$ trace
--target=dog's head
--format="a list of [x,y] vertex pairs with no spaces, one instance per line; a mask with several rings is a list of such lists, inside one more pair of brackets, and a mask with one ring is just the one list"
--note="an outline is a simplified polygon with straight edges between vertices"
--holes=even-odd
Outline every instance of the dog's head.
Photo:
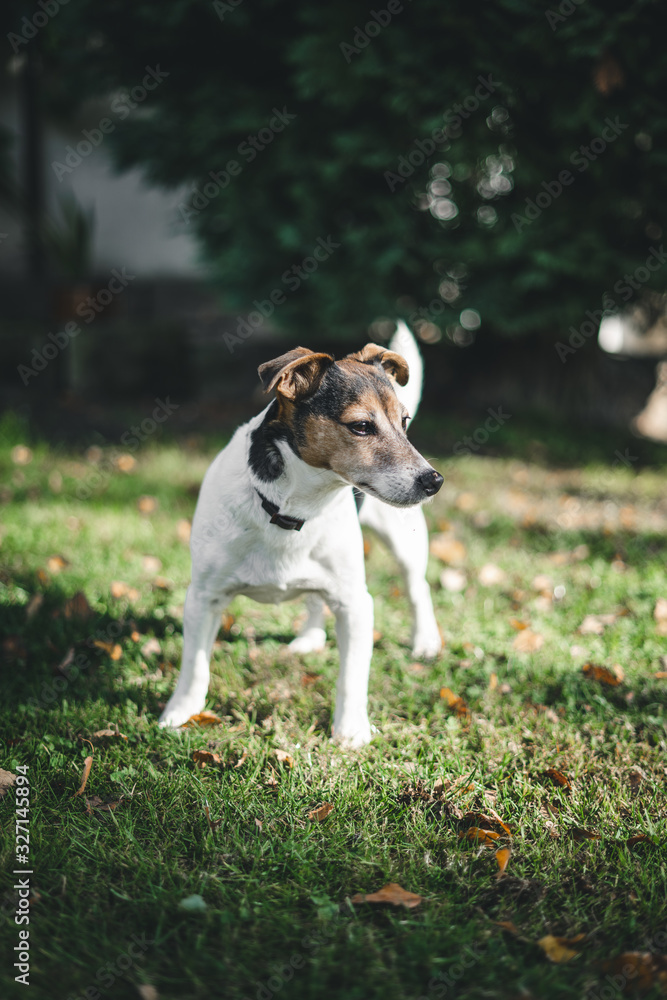
[[347,482],[389,504],[402,507],[415,505],[438,492],[443,480],[409,442],[406,432],[409,415],[394,390],[394,384],[406,385],[409,375],[408,364],[402,356],[372,343],[336,362],[330,354],[318,353],[300,347],[258,367],[259,375],[266,393],[275,390],[278,405],[276,417],[289,431],[289,438],[300,458],[312,467],[330,469]]

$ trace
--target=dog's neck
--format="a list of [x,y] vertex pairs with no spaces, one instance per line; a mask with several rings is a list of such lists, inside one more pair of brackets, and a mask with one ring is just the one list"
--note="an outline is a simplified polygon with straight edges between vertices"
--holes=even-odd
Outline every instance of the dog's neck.
[[281,428],[273,418],[277,408],[273,402],[257,417],[250,421],[248,439],[248,467],[251,484],[257,492],[279,508],[281,514],[294,518],[309,520],[321,513],[344,489],[350,489],[350,485],[334,472],[309,465],[300,458],[293,446],[288,428]]

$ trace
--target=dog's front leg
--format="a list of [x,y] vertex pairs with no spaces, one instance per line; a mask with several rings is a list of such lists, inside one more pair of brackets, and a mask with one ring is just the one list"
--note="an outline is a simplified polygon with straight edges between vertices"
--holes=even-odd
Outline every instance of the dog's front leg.
[[219,628],[221,613],[228,602],[227,598],[195,591],[191,585],[187,592],[184,613],[184,638],[182,664],[176,688],[162,714],[159,723],[161,727],[177,727],[183,725],[190,717],[204,710],[210,677],[209,663],[213,644]]
[[340,662],[333,727],[333,736],[338,741],[353,747],[358,747],[370,742],[371,732],[367,711],[368,683],[373,644],[373,600],[367,590],[346,595],[344,600],[329,597],[328,602],[335,615]]

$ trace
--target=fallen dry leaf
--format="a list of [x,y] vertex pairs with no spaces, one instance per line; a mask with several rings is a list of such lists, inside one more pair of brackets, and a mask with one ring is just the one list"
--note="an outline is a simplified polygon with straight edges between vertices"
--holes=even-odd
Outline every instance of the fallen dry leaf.
[[459,717],[465,717],[469,715],[469,710],[464,700],[459,696],[458,696],[447,687],[442,687],[440,690],[440,697],[447,702],[448,707],[455,711]]
[[162,567],[162,561],[156,556],[146,554],[142,556],[142,568],[146,574],[153,575],[159,572]]
[[239,759],[234,766],[234,769],[238,769],[242,767],[249,755],[248,751],[244,750],[242,755]]
[[147,495],[144,495],[138,498],[137,504],[138,510],[143,514],[147,515],[153,513],[157,510],[158,503],[155,497]]
[[10,456],[13,463],[21,466],[30,464],[33,459],[33,453],[30,448],[22,444],[18,444],[11,449]]
[[177,523],[176,529],[178,539],[184,544],[189,544],[191,533],[191,522],[186,519],[180,519]]
[[453,593],[459,592],[464,590],[467,583],[467,579],[465,573],[461,570],[449,567],[443,570],[440,575],[440,582],[443,589]]
[[220,755],[211,751],[203,749],[194,750],[192,758],[199,768],[203,768],[207,766],[207,764],[222,764],[222,759]]
[[405,890],[396,883],[388,883],[376,892],[369,894],[357,894],[350,900],[354,904],[366,903],[379,904],[390,904],[396,906],[403,906],[407,908],[414,908],[422,902],[422,897],[411,892]]
[[495,857],[499,870],[498,875],[502,875],[506,870],[511,854],[510,848],[499,848],[495,853]]
[[54,575],[60,572],[70,564],[68,560],[61,555],[57,554],[48,558],[46,563],[48,571]]
[[559,770],[553,768],[549,768],[543,772],[543,775],[551,781],[553,785],[570,790],[571,786],[569,779]]
[[464,544],[449,534],[441,534],[432,538],[430,544],[430,551],[433,556],[439,559],[443,562],[451,564],[460,564],[466,559],[466,549]]
[[108,654],[113,661],[116,661],[120,659],[122,655],[122,647],[117,643],[113,643],[100,640],[94,640],[94,646],[108,653]]
[[313,684],[323,676],[323,673],[307,672],[302,675],[301,682],[303,686],[309,686]]
[[293,768],[294,764],[294,760],[292,756],[288,753],[280,749],[275,749],[274,753],[278,761],[281,763],[287,764],[288,768]]
[[628,952],[601,963],[602,972],[620,977],[625,983],[624,991],[647,992],[657,985],[661,987],[663,993],[667,991],[667,956],[659,954],[634,952]]
[[498,678],[496,673],[492,672],[489,678],[489,690],[493,691],[497,689],[498,685]]
[[235,623],[235,615],[228,613],[223,613],[221,616],[221,627],[224,634],[229,635],[233,626]]
[[173,583],[165,577],[161,576],[157,576],[153,579],[152,584],[153,588],[158,590],[165,591],[170,591],[173,587]]
[[585,934],[581,933],[573,938],[556,937],[551,935],[546,935],[537,941],[538,946],[542,948],[549,960],[558,964],[569,962],[580,953],[571,947],[579,943],[585,939]]
[[147,984],[138,984],[136,987],[140,1000],[159,1000],[159,995],[157,990],[153,985]]
[[626,844],[629,848],[631,848],[640,843],[647,842],[653,846],[655,846],[653,841],[645,834],[637,834],[627,839]]
[[477,827],[471,827],[469,830],[459,833],[459,839],[464,839],[477,842],[487,846],[494,846],[494,841],[498,840],[500,835],[494,831],[484,829]]
[[216,725],[222,723],[222,719],[212,712],[208,710],[205,710],[200,713],[193,715],[185,722],[181,728],[192,727],[197,725],[203,727]]
[[570,833],[576,841],[581,842],[587,840],[600,840],[601,836],[595,832],[575,826],[570,828]]
[[96,730],[92,735],[90,739],[99,741],[109,739],[118,739],[127,740],[127,737],[116,729],[109,729]]
[[618,616],[616,613],[609,613],[605,614],[587,614],[578,629],[579,634],[592,634],[601,635],[604,631],[604,629],[615,622]]
[[655,680],[656,679],[667,679],[667,671],[658,671],[653,675]]
[[93,761],[93,756],[87,756],[84,761],[84,766],[81,784],[78,790],[74,793],[73,797],[78,797],[84,792],[91,769]]
[[518,937],[520,934],[519,930],[513,922],[508,920],[501,921],[494,921],[495,925],[499,927],[506,932]]
[[87,815],[92,815],[93,810],[103,812],[105,811],[110,812],[115,810],[122,800],[123,799],[103,801],[98,795],[85,799]]
[[117,469],[122,472],[127,473],[131,472],[137,465],[136,459],[131,455],[127,453],[122,453],[116,457],[114,463]]
[[614,665],[611,669],[590,663],[587,663],[582,666],[582,671],[589,680],[594,680],[612,686],[618,686],[624,679],[624,673],[622,668],[619,664]]
[[12,787],[15,783],[16,779],[16,775],[7,770],[0,768],[0,798],[6,794],[8,788]]
[[526,628],[515,637],[512,645],[514,650],[524,653],[533,652],[538,650],[544,645],[544,638],[541,634],[533,632],[530,628]]
[[151,637],[145,642],[141,648],[141,655],[147,657],[160,654],[161,648],[159,641],[155,637]]
[[529,622],[523,622],[515,618],[510,618],[509,621],[510,626],[517,631],[523,631],[529,627]]
[[322,822],[330,814],[334,807],[331,803],[323,803],[323,804],[315,808],[308,813],[307,818],[312,821]]
[[66,618],[76,618],[87,619],[92,615],[93,611],[85,595],[82,591],[78,591],[70,598],[65,602],[63,611]]
[[507,578],[506,574],[502,568],[492,563],[487,563],[479,570],[478,579],[482,586],[494,586],[503,584]]

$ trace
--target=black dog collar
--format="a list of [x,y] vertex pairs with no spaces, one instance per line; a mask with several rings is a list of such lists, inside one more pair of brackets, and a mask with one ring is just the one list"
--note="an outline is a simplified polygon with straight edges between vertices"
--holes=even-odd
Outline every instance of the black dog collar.
[[280,514],[278,506],[274,504],[265,497],[255,487],[255,491],[262,501],[262,508],[272,516],[270,522],[285,530],[293,530],[300,531],[306,519],[299,519]]

